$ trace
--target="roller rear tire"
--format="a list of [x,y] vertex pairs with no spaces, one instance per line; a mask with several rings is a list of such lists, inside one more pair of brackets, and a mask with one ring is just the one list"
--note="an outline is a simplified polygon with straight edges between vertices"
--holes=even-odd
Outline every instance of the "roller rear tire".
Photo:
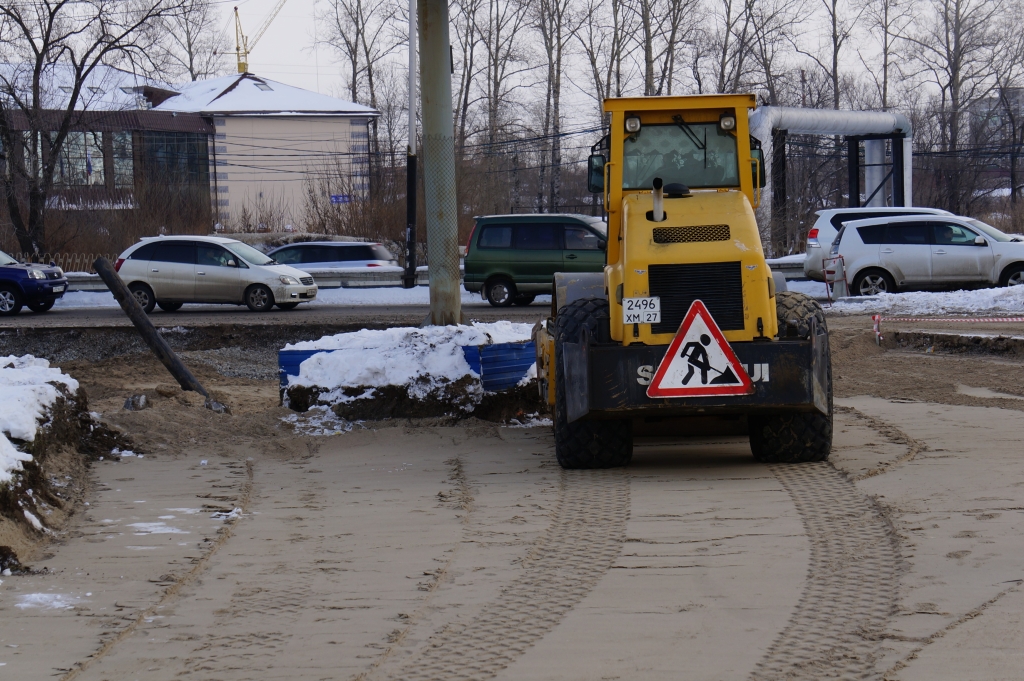
[[582,330],[586,327],[592,339],[599,336],[599,326],[607,329],[609,322],[609,306],[607,300],[591,299],[582,299],[571,302],[560,310],[555,321],[555,402],[554,429],[556,458],[563,469],[589,469],[621,467],[629,463],[633,455],[632,422],[627,419],[620,420],[610,419],[595,420],[583,419],[569,423],[567,417],[565,374],[562,352],[562,344],[578,342]]
[[[749,416],[748,421],[751,451],[757,461],[765,463],[801,463],[827,460],[831,451],[833,432],[833,394],[830,356],[827,351],[826,385],[829,416],[816,412],[795,412],[763,416]],[[812,328],[811,319],[816,320],[816,325],[826,331],[823,342],[827,342],[827,329],[823,312],[819,304],[809,296],[795,292],[780,292],[775,296],[780,337],[810,338]]]

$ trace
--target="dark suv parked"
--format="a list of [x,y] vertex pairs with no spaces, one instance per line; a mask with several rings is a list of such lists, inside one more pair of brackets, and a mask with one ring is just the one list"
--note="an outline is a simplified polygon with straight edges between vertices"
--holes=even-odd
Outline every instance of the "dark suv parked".
[[33,264],[22,264],[0,250],[0,315],[13,315],[19,313],[24,305],[34,312],[45,312],[52,308],[56,300],[62,297],[67,289],[67,279],[62,270],[53,263],[49,265]]
[[468,243],[464,266],[464,285],[467,291],[480,292],[493,306],[529,305],[539,293],[552,293],[553,275],[557,272],[601,272],[605,266],[606,254],[607,226],[600,218],[569,214],[510,214],[478,217]]

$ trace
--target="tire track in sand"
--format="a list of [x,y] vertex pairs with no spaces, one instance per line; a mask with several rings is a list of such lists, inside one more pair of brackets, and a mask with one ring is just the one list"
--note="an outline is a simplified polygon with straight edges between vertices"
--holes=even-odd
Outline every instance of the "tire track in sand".
[[555,627],[568,612],[585,597],[612,565],[619,554],[624,537],[630,502],[628,473],[621,469],[606,470],[562,471],[558,499],[552,522],[523,561],[523,572],[470,622],[446,627],[434,634],[425,646],[402,665],[402,670],[394,677],[409,681],[450,681],[454,679],[486,679],[494,676]]
[[774,465],[768,466],[791,496],[801,516],[810,545],[810,564],[804,591],[788,624],[770,648],[751,676],[755,681],[840,678],[845,679],[879,678],[882,673],[875,668],[886,625],[896,608],[901,559],[896,537],[890,524],[876,504],[828,462],[794,465]]

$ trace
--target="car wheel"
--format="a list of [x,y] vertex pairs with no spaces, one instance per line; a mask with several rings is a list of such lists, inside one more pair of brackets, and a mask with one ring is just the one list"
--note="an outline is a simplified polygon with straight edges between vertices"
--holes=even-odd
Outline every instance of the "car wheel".
[[508,279],[501,278],[490,281],[486,286],[486,298],[491,305],[497,307],[507,307],[512,305],[517,295],[515,285]]
[[866,296],[875,295],[883,293],[895,293],[897,289],[895,282],[890,274],[881,270],[870,270],[859,273],[854,279],[851,294],[855,296]]
[[44,301],[46,302],[34,303],[27,303],[26,306],[32,311],[36,313],[43,313],[48,311],[53,308],[55,301]]
[[15,315],[21,311],[23,304],[21,293],[15,288],[11,286],[2,286],[0,289],[0,315]]
[[154,309],[156,302],[152,289],[146,284],[136,282],[127,287],[145,313],[150,314]]
[[157,305],[165,312],[174,312],[180,309],[183,305],[183,303],[177,302],[174,303],[157,301]]
[[1018,263],[1007,268],[1002,274],[1000,284],[1003,286],[1013,286],[1024,285],[1024,264]]
[[245,302],[249,309],[256,312],[264,312],[269,310],[275,305],[272,291],[268,287],[258,284],[249,288],[245,294]]
[[534,301],[536,297],[535,295],[518,295],[514,301],[515,305],[520,306],[527,306],[531,305]]
[[294,302],[290,303],[280,303],[276,304],[279,309],[287,311],[295,309],[300,303]]

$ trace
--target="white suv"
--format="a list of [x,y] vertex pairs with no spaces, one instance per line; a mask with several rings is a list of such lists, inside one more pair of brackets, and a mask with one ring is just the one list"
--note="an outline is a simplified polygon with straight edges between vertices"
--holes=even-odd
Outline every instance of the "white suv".
[[275,305],[284,310],[294,309],[299,303],[316,299],[318,288],[312,277],[306,272],[278,263],[256,249],[236,240],[220,237],[187,236],[145,237],[121,254],[114,266],[121,278],[146,312],[150,313],[156,304],[169,313],[177,310],[185,303],[211,303],[246,304],[252,311],[267,311]]
[[906,215],[953,215],[947,211],[939,209],[916,207],[864,207],[860,208],[848,208],[828,209],[817,211],[817,219],[808,234],[804,271],[806,277],[818,281],[824,281],[823,262],[828,253],[830,247],[843,223],[855,220]]
[[1024,238],[1006,234],[978,220],[958,216],[926,215],[859,220],[844,223],[830,250],[831,257],[842,255],[852,295],[869,295],[897,291],[901,288],[939,288],[957,286],[1001,285],[1008,286],[1024,284]]

